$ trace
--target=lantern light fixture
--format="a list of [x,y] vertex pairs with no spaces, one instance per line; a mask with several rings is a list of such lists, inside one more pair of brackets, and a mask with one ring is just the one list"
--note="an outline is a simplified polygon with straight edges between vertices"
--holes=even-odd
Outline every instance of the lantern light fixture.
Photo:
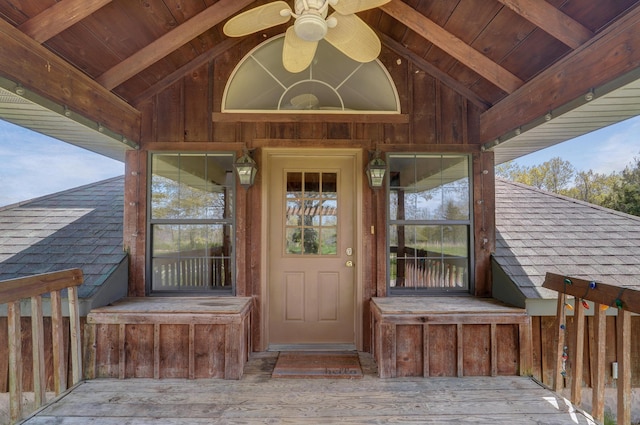
[[256,163],[250,155],[249,151],[245,147],[243,150],[243,155],[236,160],[234,164],[234,167],[238,176],[241,185],[246,189],[250,188],[254,184],[257,171],[258,171]]
[[386,172],[387,166],[384,160],[380,158],[378,149],[376,151],[373,158],[368,164],[365,171],[371,188],[376,189],[381,188],[384,184],[384,179]]

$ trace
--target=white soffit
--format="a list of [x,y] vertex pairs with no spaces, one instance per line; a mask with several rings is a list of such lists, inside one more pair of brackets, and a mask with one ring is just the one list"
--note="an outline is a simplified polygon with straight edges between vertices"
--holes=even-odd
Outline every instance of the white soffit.
[[0,118],[17,125],[88,150],[116,160],[123,161],[127,150],[136,149],[137,145],[97,123],[89,120],[81,116],[18,86],[10,81],[0,77]]
[[[636,73],[636,79],[608,92],[604,86],[601,90],[597,89],[563,108],[554,111],[550,111],[548,116],[539,118],[536,122],[531,123],[528,127],[513,131],[501,139],[484,145],[484,149],[494,151],[496,165],[506,162],[591,132],[625,120],[640,115],[640,81]],[[590,96],[594,96],[592,100],[587,100]]]

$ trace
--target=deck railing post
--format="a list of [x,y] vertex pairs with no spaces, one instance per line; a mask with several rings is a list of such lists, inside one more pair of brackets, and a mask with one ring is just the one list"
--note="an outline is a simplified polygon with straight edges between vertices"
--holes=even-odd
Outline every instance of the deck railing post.
[[46,402],[46,383],[45,364],[44,341],[44,333],[42,303],[42,295],[31,296],[31,310],[32,342],[33,371],[34,397],[35,408],[38,408]]
[[597,421],[604,422],[605,392],[605,370],[606,348],[606,314],[599,303],[594,304],[594,326],[595,330],[594,351],[594,363],[592,367],[592,389],[593,393],[592,400],[592,414]]
[[21,322],[21,316],[20,301],[8,302],[8,311],[9,375],[10,409],[10,420],[12,423],[22,418],[22,377]]
[[574,348],[572,354],[572,371],[571,394],[573,404],[580,405],[582,401],[582,392],[584,349],[585,310],[582,303],[576,296],[574,303]]
[[72,385],[78,384],[82,378],[82,346],[80,322],[79,311],[78,287],[69,287],[68,290],[69,313],[70,329],[70,346],[71,356],[72,378]]
[[562,356],[563,351],[564,351],[565,337],[564,327],[566,326],[565,321],[565,309],[566,295],[563,293],[558,293],[556,324],[554,335],[555,335],[554,341],[556,342],[553,387],[553,391],[560,392],[564,386],[564,380],[562,364],[563,361]]
[[51,296],[52,340],[54,391],[57,396],[66,390],[66,366],[64,351],[63,324],[61,301],[60,291],[52,291]]
[[631,323],[631,313],[625,310],[618,310],[617,323],[616,327],[617,331],[617,350],[618,372],[618,379],[617,386],[618,390],[617,399],[617,424],[631,424]]

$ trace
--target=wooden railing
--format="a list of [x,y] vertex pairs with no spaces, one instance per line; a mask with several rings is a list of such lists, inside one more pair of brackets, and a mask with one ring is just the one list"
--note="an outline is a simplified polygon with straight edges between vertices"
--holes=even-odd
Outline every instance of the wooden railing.
[[180,257],[166,257],[168,258],[157,257],[153,259],[153,268],[152,268],[154,287],[158,289],[167,289],[167,287],[190,287],[213,288],[222,287],[230,284],[230,270],[228,257],[224,257],[222,249],[209,250],[207,256],[202,256],[202,251],[182,252]]
[[51,308],[54,388],[56,395],[66,390],[67,375],[64,351],[64,343],[61,290],[68,289],[71,352],[72,386],[80,381],[82,373],[81,338],[77,287],[83,283],[82,271],[78,268],[9,280],[0,282],[0,304],[7,304],[9,366],[10,422],[13,423],[23,418],[22,369],[23,371],[21,316],[21,300],[30,298],[31,304],[33,367],[34,410],[40,407],[46,402],[46,381],[44,344],[43,295],[50,293]]
[[[405,247],[402,251],[404,255],[397,255],[396,260],[396,286],[401,287],[420,288],[464,288],[466,284],[467,267],[452,259],[446,259],[442,260],[438,257],[439,253],[430,252],[422,250],[417,250]],[[397,254],[397,248],[392,247],[391,252]],[[415,261],[416,258],[420,260]]]
[[[562,390],[566,373],[565,362],[571,362],[573,378],[571,382],[571,402],[579,406],[582,400],[582,381],[584,352],[585,312],[586,305],[582,301],[593,301],[593,307],[595,334],[594,344],[595,350],[592,368],[593,380],[592,415],[601,422],[604,420],[605,383],[605,374],[609,367],[605,364],[606,330],[605,314],[609,307],[617,309],[616,332],[618,373],[617,382],[617,424],[630,424],[631,417],[631,313],[640,313],[640,291],[594,281],[590,281],[551,273],[547,273],[543,287],[558,292],[555,339],[556,343],[556,360],[554,371],[553,389],[557,392]],[[566,353],[567,342],[564,341],[564,332],[566,328],[566,308],[573,310],[575,329],[572,353]],[[574,304],[568,303],[567,296],[574,296]]]

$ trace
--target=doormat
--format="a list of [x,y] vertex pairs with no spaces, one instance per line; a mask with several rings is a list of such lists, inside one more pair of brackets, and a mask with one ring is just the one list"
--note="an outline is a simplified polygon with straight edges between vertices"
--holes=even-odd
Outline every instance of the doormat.
[[363,374],[357,352],[281,352],[279,356],[272,374],[272,378],[321,378],[354,379],[362,378]]

